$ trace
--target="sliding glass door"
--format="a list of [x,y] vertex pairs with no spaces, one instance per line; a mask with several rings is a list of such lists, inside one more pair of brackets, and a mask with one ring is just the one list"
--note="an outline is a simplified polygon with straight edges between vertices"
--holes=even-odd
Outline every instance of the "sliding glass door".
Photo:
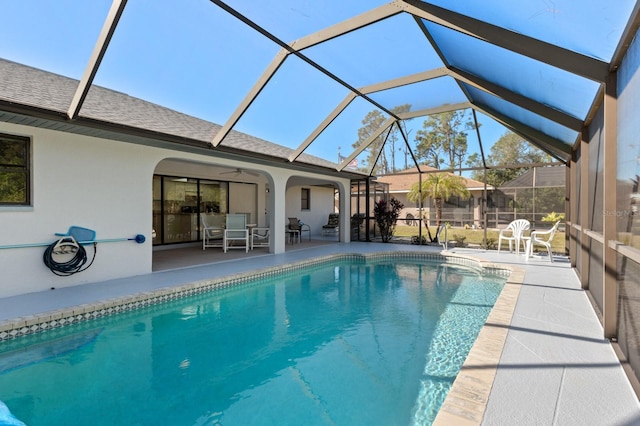
[[[153,180],[153,207],[154,245],[201,241],[201,224],[199,218],[199,212],[229,214],[230,200],[235,209],[255,213],[255,200],[256,184],[237,184],[232,182],[170,176],[154,175]],[[253,196],[247,196],[247,189],[250,185]],[[236,194],[230,193],[230,185],[234,185]]]

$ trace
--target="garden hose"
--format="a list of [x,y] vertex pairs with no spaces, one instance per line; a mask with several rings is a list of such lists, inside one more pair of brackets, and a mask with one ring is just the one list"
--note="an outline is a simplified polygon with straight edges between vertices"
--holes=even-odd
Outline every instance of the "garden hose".
[[[77,243],[73,237],[64,237],[54,242],[48,246],[43,255],[43,260],[45,264],[55,275],[62,276],[69,276],[85,270],[90,267],[95,259],[97,251],[97,243],[93,242],[94,250],[93,257],[88,265],[87,262],[87,254],[85,249],[82,245]],[[69,259],[60,263],[54,259],[54,256],[67,255],[74,255]]]

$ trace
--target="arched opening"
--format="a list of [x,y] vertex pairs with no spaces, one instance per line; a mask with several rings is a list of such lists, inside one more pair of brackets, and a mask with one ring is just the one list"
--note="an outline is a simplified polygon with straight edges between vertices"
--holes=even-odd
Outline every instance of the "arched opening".
[[261,171],[240,167],[231,168],[217,164],[208,164],[178,159],[165,159],[157,164],[153,177],[153,243],[154,247],[182,244],[198,245],[203,239],[203,226],[199,214],[224,215],[231,213],[244,213],[248,226],[269,227],[268,206],[268,197],[271,179],[267,174]]

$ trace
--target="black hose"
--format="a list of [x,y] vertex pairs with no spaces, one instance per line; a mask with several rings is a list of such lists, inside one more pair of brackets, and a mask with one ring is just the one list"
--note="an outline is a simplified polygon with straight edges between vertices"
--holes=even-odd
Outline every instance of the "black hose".
[[74,256],[66,262],[58,262],[53,259],[53,251],[59,241],[56,241],[47,247],[43,255],[43,260],[45,264],[55,275],[62,276],[69,276],[87,269],[90,267],[95,259],[97,251],[97,243],[93,242],[94,250],[93,257],[90,263],[85,266],[88,259],[85,248],[80,243]]

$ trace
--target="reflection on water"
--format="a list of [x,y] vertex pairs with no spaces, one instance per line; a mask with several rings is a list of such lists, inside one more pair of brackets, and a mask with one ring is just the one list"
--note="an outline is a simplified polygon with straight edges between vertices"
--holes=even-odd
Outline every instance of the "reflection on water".
[[[433,386],[447,390],[467,352],[451,352],[455,349],[470,347],[499,292],[504,278],[480,278],[475,272],[447,265],[402,263],[396,264],[371,263],[350,265],[342,263],[188,298],[86,323],[78,328],[93,326],[93,338],[89,329],[49,344],[49,357],[39,344],[19,349],[23,366],[0,373],[0,395],[17,417],[32,426],[40,424],[268,424],[409,424],[417,418],[421,424],[432,421],[423,413],[435,410],[422,393]],[[5,353],[6,360],[16,356],[15,350]]]

